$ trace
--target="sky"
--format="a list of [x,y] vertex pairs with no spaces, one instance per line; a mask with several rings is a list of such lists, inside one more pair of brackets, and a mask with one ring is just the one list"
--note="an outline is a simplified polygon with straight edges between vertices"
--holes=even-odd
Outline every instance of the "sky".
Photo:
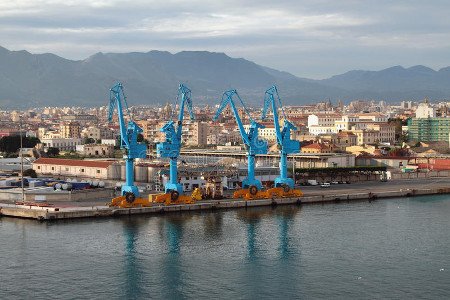
[[146,52],[152,50],[164,50],[174,53],[185,50],[204,50],[225,53],[232,57],[242,57],[262,65],[291,73],[300,77],[320,79],[355,69],[378,70],[396,65],[407,67],[415,65],[425,65],[437,69],[450,65],[450,0],[407,1],[391,0],[356,1],[350,0],[233,0],[222,1],[206,0],[170,0],[158,1],[148,0],[110,1],[102,0],[0,0],[0,45],[10,50],[26,50],[32,53],[53,53],[69,59],[84,59],[98,52]]

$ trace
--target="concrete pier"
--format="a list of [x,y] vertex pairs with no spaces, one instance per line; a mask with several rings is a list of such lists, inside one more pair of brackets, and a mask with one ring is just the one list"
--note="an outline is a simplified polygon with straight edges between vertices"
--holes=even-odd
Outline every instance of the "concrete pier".
[[402,197],[409,197],[425,195],[450,194],[450,188],[445,186],[437,187],[431,188],[419,188],[415,189],[407,188],[403,188],[396,190],[381,190],[377,191],[361,192],[361,189],[357,189],[353,192],[340,193],[336,191],[314,195],[305,195],[304,197],[294,198],[266,199],[245,201],[240,199],[232,199],[200,201],[194,204],[164,206],[158,203],[151,207],[131,208],[124,209],[99,205],[91,206],[57,207],[43,207],[9,204],[0,204],[0,216],[4,216],[26,218],[40,220],[72,219],[77,218],[100,217],[110,217],[123,215],[146,214],[155,214],[188,211],[205,211],[219,209],[246,208],[244,207],[302,204],[324,203],[331,202],[366,200],[373,200],[385,198]]

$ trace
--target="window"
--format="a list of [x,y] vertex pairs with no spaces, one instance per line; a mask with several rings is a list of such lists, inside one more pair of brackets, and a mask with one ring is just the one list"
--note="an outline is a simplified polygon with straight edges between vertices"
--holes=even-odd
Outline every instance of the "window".
[[84,168],[83,168],[79,170],[82,172],[85,172]]
[[98,175],[99,174],[101,173],[101,170],[98,170],[96,171]]
[[65,171],[69,171],[69,168],[67,167],[66,166]]
[[41,168],[41,166],[38,166],[37,169],[40,170]]
[[52,172],[54,169],[54,167],[51,167]]

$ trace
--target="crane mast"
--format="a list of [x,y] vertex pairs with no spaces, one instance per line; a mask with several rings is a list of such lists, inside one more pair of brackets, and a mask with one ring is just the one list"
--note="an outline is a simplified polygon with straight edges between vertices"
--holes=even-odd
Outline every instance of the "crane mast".
[[171,200],[177,200],[179,196],[183,191],[183,186],[178,181],[178,175],[177,162],[180,152],[185,107],[187,107],[191,121],[195,119],[193,111],[191,96],[191,90],[186,86],[180,83],[178,91],[177,101],[180,101],[178,119],[176,126],[173,120],[168,121],[160,130],[160,131],[165,133],[165,141],[157,144],[156,149],[158,157],[170,158],[170,175],[169,181],[165,186],[165,194],[171,194]]
[[[124,196],[128,203],[133,203],[136,198],[139,197],[139,190],[134,184],[134,160],[137,158],[146,158],[146,154],[147,148],[145,144],[137,142],[138,134],[144,132],[132,119],[128,106],[122,83],[116,83],[110,90],[108,121],[112,122],[114,113],[117,107],[118,121],[119,123],[121,140],[120,147],[125,150],[124,158],[126,165],[126,182],[121,188],[121,195]],[[128,118],[128,122],[126,126],[125,119],[126,115]]]
[[[291,139],[291,131],[298,129],[286,117],[278,92],[277,87],[274,85],[265,92],[264,105],[262,113],[261,120],[266,120],[268,109],[272,108],[274,125],[275,129],[277,143],[280,149],[280,162],[279,166],[280,170],[280,176],[276,178],[274,184],[275,188],[283,188],[284,195],[291,194],[295,184],[293,179],[287,177],[287,154],[300,153],[300,142]],[[278,110],[277,103],[283,115],[283,128],[280,128]],[[300,191],[296,191],[297,195]]]
[[[242,189],[247,189],[251,196],[255,196],[262,188],[261,182],[255,178],[255,155],[260,154],[267,154],[267,141],[260,140],[258,137],[258,130],[265,127],[262,124],[258,123],[250,117],[250,115],[242,100],[235,89],[224,92],[220,105],[216,113],[213,118],[213,122],[217,120],[224,109],[229,104],[233,112],[242,139],[247,151],[248,165],[248,173],[247,178],[244,179],[242,183]],[[249,132],[246,132],[238,111],[234,102],[233,97],[236,97],[240,102],[246,114],[250,120]],[[237,195],[235,192],[235,196],[246,196],[243,194]]]

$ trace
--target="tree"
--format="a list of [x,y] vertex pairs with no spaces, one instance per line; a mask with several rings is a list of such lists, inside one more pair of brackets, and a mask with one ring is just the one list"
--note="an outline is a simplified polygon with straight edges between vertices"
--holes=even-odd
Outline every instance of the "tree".
[[23,175],[23,176],[27,176],[33,178],[37,178],[37,174],[35,170],[33,169],[26,169],[28,170],[24,170]]
[[83,144],[93,144],[95,143],[95,139],[87,137],[85,137],[83,141]]
[[49,147],[47,151],[47,155],[50,157],[54,157],[59,155],[59,151],[60,152],[58,148],[53,147]]
[[388,121],[389,124],[393,124],[395,127],[395,140],[401,142],[403,137],[402,136],[402,126],[406,126],[407,124],[408,123],[404,120],[399,118],[390,118]]
[[[3,152],[10,153],[14,153],[18,151],[20,147],[20,137],[19,135],[15,135],[13,136],[5,136],[0,139],[0,151]],[[36,144],[40,143],[39,139],[35,137],[27,137],[23,136],[22,140],[23,146],[23,148],[32,148],[36,146]]]

